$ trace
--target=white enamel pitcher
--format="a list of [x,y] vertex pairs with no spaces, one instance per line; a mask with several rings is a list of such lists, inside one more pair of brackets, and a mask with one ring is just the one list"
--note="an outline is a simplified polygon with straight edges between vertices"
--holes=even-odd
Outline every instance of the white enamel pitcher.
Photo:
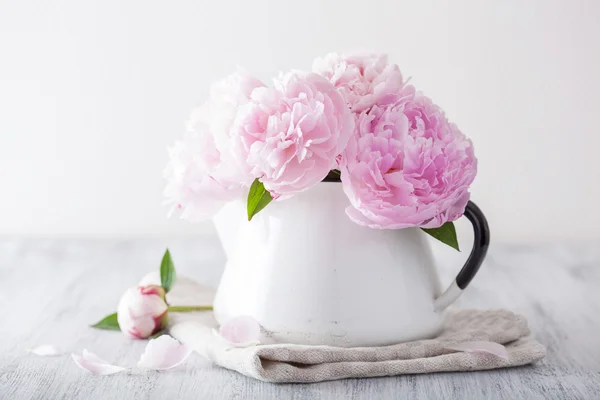
[[419,229],[383,230],[361,227],[350,220],[344,212],[349,203],[340,183],[322,182],[309,190],[284,201],[271,203],[249,222],[245,218],[245,203],[230,204],[215,220],[228,260],[214,303],[215,317],[220,324],[235,316],[250,315],[259,322],[271,340],[276,342],[347,347],[378,346],[433,337],[441,331],[444,310],[455,301],[476,273],[485,256],[489,242],[489,232],[485,218],[477,206],[470,202],[465,213],[475,229],[475,244],[466,264],[448,288],[442,293],[433,257],[423,232]]

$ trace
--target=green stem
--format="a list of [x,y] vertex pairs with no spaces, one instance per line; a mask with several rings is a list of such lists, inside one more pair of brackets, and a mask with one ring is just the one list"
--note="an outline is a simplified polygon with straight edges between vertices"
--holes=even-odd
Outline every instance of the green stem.
[[209,305],[210,306],[168,306],[168,311],[173,312],[183,312],[200,311],[204,311],[213,310],[213,307]]

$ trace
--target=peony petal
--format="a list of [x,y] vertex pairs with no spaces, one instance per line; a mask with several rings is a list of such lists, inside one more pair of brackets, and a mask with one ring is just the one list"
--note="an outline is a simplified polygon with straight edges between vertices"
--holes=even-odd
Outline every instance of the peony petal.
[[256,346],[261,344],[261,342],[257,340],[237,343],[231,342],[226,339],[215,329],[212,330],[212,331],[214,335],[224,342],[226,342],[229,347],[238,348],[244,348]]
[[445,346],[446,349],[459,351],[471,353],[486,353],[491,354],[508,361],[508,353],[505,346],[498,343],[486,341],[471,341],[469,342],[464,342]]
[[155,339],[149,341],[138,363],[138,367],[159,370],[165,370],[173,368],[183,363],[189,356],[192,352],[192,349],[176,340],[168,335],[163,335]]
[[82,369],[95,375],[109,375],[117,373],[128,369],[123,367],[113,365],[102,359],[95,354],[88,351],[84,349],[82,355],[74,354],[72,353],[71,355],[75,363]]
[[239,344],[251,342],[258,342],[260,337],[261,329],[260,325],[252,316],[239,316],[231,319],[219,327],[219,334],[226,340],[231,343],[239,343]]
[[27,352],[40,356],[46,357],[47,356],[56,356],[62,354],[62,353],[56,346],[49,344],[44,344],[46,345],[41,345],[30,349],[26,349]]

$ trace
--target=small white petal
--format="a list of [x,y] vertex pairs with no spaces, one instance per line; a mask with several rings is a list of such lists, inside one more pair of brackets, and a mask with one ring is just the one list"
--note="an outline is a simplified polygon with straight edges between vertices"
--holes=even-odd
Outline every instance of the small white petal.
[[100,358],[95,354],[88,351],[84,349],[82,355],[74,354],[72,353],[71,355],[76,365],[82,369],[95,375],[109,375],[120,372],[126,370],[126,368],[110,364],[106,361]]
[[261,328],[260,324],[251,316],[239,316],[231,319],[219,327],[219,334],[226,340],[231,343],[236,343],[241,344],[254,342],[258,342],[260,338]]
[[213,329],[212,331],[214,335],[231,347],[234,348],[244,348],[256,346],[261,344],[261,342],[257,340],[237,343],[228,341],[228,340],[221,335],[216,329]]
[[149,341],[138,363],[138,367],[159,370],[165,370],[173,368],[183,363],[189,356],[192,352],[192,349],[176,340],[168,335],[163,335],[155,339]]
[[46,345],[41,345],[30,349],[26,349],[26,351],[39,356],[56,356],[61,354],[62,353],[56,346],[48,344],[44,344]]
[[445,346],[447,349],[465,352],[474,353],[488,353],[496,356],[505,360],[508,360],[508,353],[505,347],[498,343],[486,341],[471,341],[469,342],[464,342],[451,345]]

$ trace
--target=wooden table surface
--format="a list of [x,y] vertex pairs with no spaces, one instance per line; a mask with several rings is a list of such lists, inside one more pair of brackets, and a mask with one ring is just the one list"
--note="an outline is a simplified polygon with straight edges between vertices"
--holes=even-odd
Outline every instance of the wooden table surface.
[[[135,365],[145,345],[144,341],[129,341],[119,333],[90,329],[88,325],[114,310],[120,295],[127,287],[132,286],[146,273],[157,269],[165,246],[169,246],[179,272],[211,285],[217,285],[224,261],[222,250],[214,237],[179,240],[146,239],[134,240],[41,240],[0,238],[0,399],[346,399],[600,399],[600,247],[592,245],[547,245],[523,246],[494,244],[482,269],[460,301],[462,307],[492,308],[505,307],[525,315],[536,338],[548,347],[548,358],[534,366],[483,372],[438,374],[365,379],[353,379],[313,384],[272,384],[260,382],[215,366],[194,353],[181,368],[165,372],[134,370],[106,377],[91,376],[78,368],[68,355],[45,358],[26,353],[24,349],[47,343],[56,345],[67,353],[80,352],[85,348],[118,365]],[[456,260],[444,256],[441,263],[442,277],[448,281],[457,270]]]

